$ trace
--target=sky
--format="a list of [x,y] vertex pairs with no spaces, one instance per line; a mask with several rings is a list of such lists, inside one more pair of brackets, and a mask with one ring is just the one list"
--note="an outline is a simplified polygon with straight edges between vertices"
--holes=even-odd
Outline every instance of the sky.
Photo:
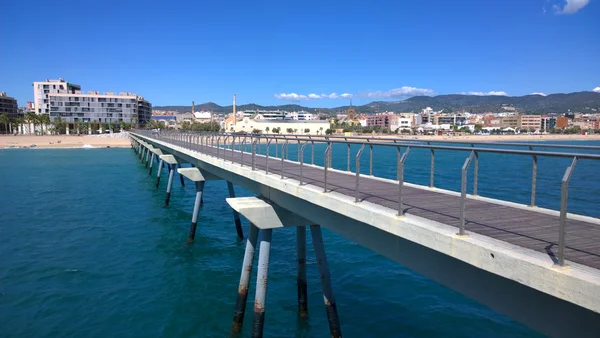
[[470,94],[521,95],[600,90],[600,0],[469,0],[271,1],[127,1],[22,1],[8,0],[3,3],[0,24],[0,90],[17,99],[20,107],[33,100],[32,82],[62,78],[81,85],[82,90],[134,92],[145,97],[155,106],[212,102],[229,106],[236,92],[238,104],[251,103],[270,105],[295,103],[311,107],[335,107],[349,104],[350,100],[357,105],[379,100],[402,100],[415,95]]

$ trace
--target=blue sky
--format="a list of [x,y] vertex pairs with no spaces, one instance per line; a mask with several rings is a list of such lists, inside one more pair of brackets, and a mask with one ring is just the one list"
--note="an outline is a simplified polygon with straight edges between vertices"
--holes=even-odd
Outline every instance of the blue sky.
[[32,82],[60,77],[81,85],[83,90],[136,92],[157,105],[183,105],[211,101],[223,105],[231,104],[231,95],[236,92],[239,103],[280,104],[295,103],[315,107],[332,107],[348,104],[351,95],[355,105],[377,100],[400,100],[417,94],[488,93],[519,95],[594,90],[600,83],[600,0],[489,0],[337,1],[126,1],[8,1],[3,4],[0,25],[1,64],[0,89],[17,98],[21,106],[33,97]]

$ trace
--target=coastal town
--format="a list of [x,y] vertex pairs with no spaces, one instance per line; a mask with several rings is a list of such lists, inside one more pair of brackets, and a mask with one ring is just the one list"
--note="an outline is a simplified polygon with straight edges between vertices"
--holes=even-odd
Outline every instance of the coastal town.
[[68,140],[16,138],[2,139],[0,147],[29,147],[33,145],[45,147],[84,146],[127,146],[121,141],[108,141],[106,136],[125,139],[122,133],[134,129],[187,130],[255,134],[338,135],[384,135],[433,139],[440,138],[467,138],[493,141],[501,139],[569,138],[596,137],[600,135],[600,113],[593,107],[583,112],[568,109],[563,112],[529,113],[511,104],[503,104],[499,111],[474,113],[468,109],[434,108],[429,107],[408,111],[365,112],[362,108],[351,105],[343,108],[323,110],[319,109],[294,110],[276,109],[237,109],[235,93],[230,107],[219,107],[215,111],[205,109],[206,104],[196,107],[193,101],[187,109],[167,110],[153,107],[151,102],[140,95],[130,92],[101,92],[94,90],[83,91],[81,86],[61,78],[33,82],[33,99],[20,108],[16,99],[0,91],[0,134],[26,136],[103,136],[104,140],[100,141],[96,138]]

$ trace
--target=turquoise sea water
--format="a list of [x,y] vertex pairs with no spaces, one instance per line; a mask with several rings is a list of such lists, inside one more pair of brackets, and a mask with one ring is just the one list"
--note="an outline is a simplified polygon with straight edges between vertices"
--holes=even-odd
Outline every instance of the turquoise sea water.
[[[204,204],[200,211],[198,232],[194,245],[185,245],[193,205],[194,189],[191,183],[182,188],[176,179],[170,206],[162,208],[166,179],[156,191],[153,180],[130,149],[80,149],[30,150],[0,150],[0,337],[225,337],[230,331],[245,242],[237,240],[231,212],[224,200],[228,196],[225,182],[212,181],[206,184]],[[508,318],[324,229],[324,238],[344,337],[535,337],[539,334]],[[328,329],[312,247],[308,236],[308,263],[309,317],[307,321],[299,320],[296,314],[295,234],[292,228],[274,231],[266,306],[265,337],[326,337]],[[440,154],[440,185],[453,185],[452,155],[444,159]],[[585,181],[598,167],[587,167],[582,164],[578,169],[582,177],[572,183],[588,190],[595,188]],[[501,187],[512,193],[503,195],[518,200],[522,198],[518,186],[528,186],[524,177]],[[249,335],[254,286],[251,286],[243,336]],[[407,181],[422,179],[416,163],[407,162]],[[395,169],[384,163],[374,168],[379,176],[393,175]],[[334,155],[344,164],[344,149],[334,149]],[[381,161],[396,161],[393,153],[380,155]],[[550,205],[556,202],[551,193],[541,200]],[[236,186],[238,197],[250,194]],[[585,203],[573,203],[573,208],[585,209]],[[491,189],[491,194],[505,190]]]

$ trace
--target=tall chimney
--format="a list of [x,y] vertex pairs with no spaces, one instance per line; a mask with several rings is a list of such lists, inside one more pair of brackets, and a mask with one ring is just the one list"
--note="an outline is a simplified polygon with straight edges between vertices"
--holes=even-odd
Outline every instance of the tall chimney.
[[236,125],[236,121],[237,117],[236,110],[236,94],[233,94],[233,112],[234,124],[234,128]]
[[192,102],[192,114],[196,113],[195,112],[195,105],[193,100]]

